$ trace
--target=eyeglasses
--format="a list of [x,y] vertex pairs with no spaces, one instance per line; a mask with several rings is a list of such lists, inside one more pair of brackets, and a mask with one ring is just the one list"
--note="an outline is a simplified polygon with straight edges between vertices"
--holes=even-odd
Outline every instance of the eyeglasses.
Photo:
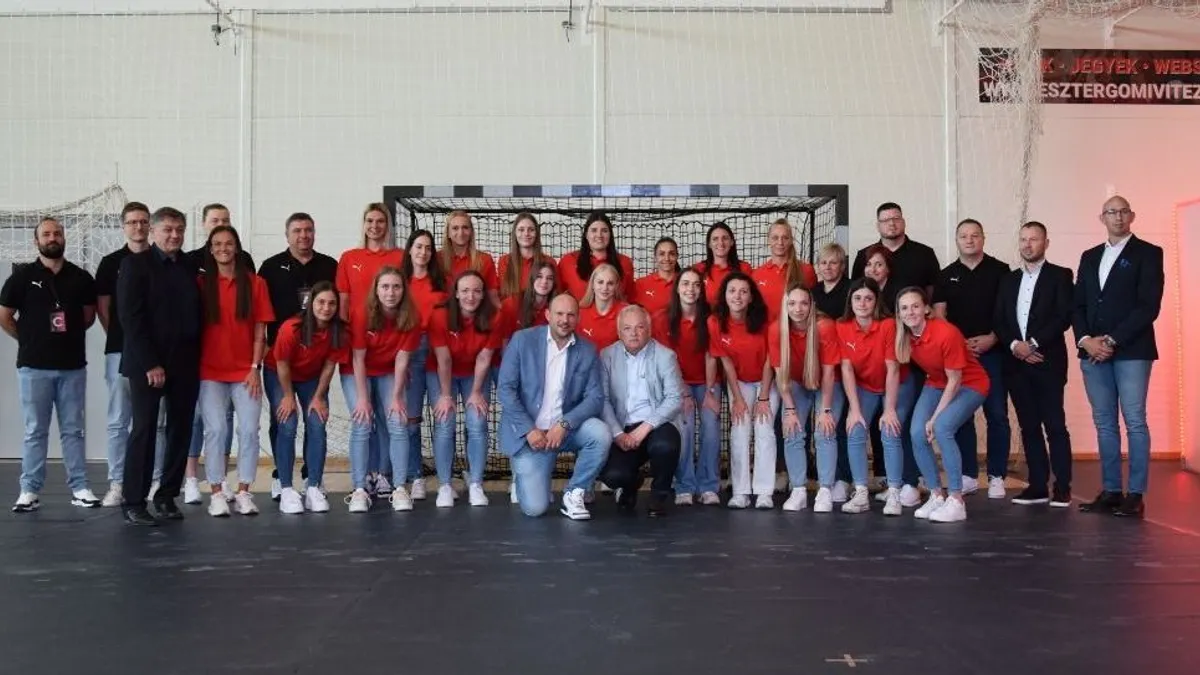
[[1101,212],[1106,216],[1125,215],[1126,216],[1132,214],[1132,210],[1128,208],[1124,208],[1120,209],[1107,209]]
[[137,219],[135,220],[125,220],[123,224],[130,225],[147,225],[151,222],[147,219]]

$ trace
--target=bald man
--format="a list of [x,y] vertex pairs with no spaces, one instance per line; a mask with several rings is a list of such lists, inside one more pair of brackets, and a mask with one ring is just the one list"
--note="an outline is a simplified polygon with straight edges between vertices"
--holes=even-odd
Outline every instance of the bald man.
[[[1072,323],[1086,391],[1097,432],[1098,448],[1102,463],[1102,489],[1096,499],[1080,506],[1082,511],[1112,513],[1119,516],[1141,518],[1144,514],[1143,497],[1147,488],[1151,442],[1146,419],[1146,403],[1152,364],[1158,357],[1153,323],[1160,313],[1164,284],[1163,249],[1136,237],[1130,230],[1136,216],[1126,198],[1115,196],[1104,202],[1099,217],[1108,237],[1104,243],[1082,253],[1076,277]],[[1123,483],[1118,411],[1125,421],[1130,468],[1127,494]]]

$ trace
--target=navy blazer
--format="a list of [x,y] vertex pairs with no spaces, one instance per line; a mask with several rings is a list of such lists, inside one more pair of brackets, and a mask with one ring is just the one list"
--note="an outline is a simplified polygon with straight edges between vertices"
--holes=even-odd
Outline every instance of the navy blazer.
[[[1073,275],[1071,270],[1046,261],[1043,265],[1035,284],[1026,329],[1026,334],[1022,336],[1017,318],[1017,300],[1025,271],[1021,266],[1004,276],[1000,284],[994,318],[994,325],[999,344],[1006,354],[1005,365],[1009,370],[1026,369],[1052,375],[1063,384],[1067,382],[1068,352],[1065,332],[1070,328],[1073,310]],[[1013,341],[1024,341],[1035,339],[1044,360],[1041,364],[1028,364],[1014,357],[1009,347]]]
[[[534,427],[542,403],[546,365],[548,326],[537,326],[514,332],[504,352],[498,378],[498,397],[502,406],[500,422],[500,451],[510,457],[527,446],[526,436]],[[601,417],[604,403],[604,394],[600,363],[596,349],[589,341],[576,336],[574,344],[568,347],[563,394],[562,418],[568,422],[572,431],[578,430],[586,420]]]
[[[1074,294],[1073,330],[1076,342],[1085,336],[1096,337],[1109,334],[1117,344],[1112,360],[1156,360],[1158,356],[1153,323],[1160,313],[1164,286],[1163,249],[1131,235],[1113,266],[1102,291],[1099,282],[1099,265],[1105,250],[1105,243],[1082,253],[1078,269]],[[1087,358],[1086,351],[1078,349],[1079,358]]]

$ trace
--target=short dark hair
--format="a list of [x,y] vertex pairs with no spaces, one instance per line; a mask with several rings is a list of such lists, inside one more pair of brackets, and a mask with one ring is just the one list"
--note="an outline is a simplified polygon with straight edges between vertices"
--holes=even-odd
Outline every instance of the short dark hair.
[[892,210],[896,210],[901,212],[901,215],[903,215],[903,211],[901,207],[897,203],[891,202],[884,202],[877,207],[876,213],[877,219],[883,211]]
[[221,203],[211,203],[204,206],[202,210],[202,221],[207,219],[207,215],[210,211],[219,209],[222,210],[229,211],[228,207]]
[[1041,230],[1043,235],[1048,237],[1048,231],[1045,225],[1038,221],[1028,221],[1022,225],[1020,229],[1035,228]]
[[150,210],[143,202],[131,201],[125,204],[121,212],[122,221],[129,214],[135,212],[143,212],[149,215],[150,214]]
[[303,221],[310,222],[315,224],[315,222],[311,215],[305,212],[295,212],[288,217],[285,223],[285,232],[290,228],[291,223]]
[[972,218],[966,218],[958,223],[955,230],[956,234],[961,227],[968,224],[973,224],[979,227],[982,232],[984,228],[982,224],[978,221]]
[[174,220],[186,226],[186,217],[182,212],[172,207],[164,206],[154,211],[151,217],[153,223],[158,224],[164,220]]

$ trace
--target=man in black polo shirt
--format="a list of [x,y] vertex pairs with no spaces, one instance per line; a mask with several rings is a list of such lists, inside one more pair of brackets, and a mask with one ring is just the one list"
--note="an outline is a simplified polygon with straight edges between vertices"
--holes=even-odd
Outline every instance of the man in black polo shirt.
[[[267,325],[267,348],[272,349],[281,323],[305,310],[309,288],[321,281],[336,282],[337,261],[333,258],[315,251],[315,224],[310,214],[299,212],[290,215],[285,224],[285,235],[288,246],[286,250],[265,260],[258,273],[266,283],[277,320]],[[274,456],[278,421],[275,412],[283,392],[273,387],[266,387],[269,406],[269,439]],[[271,494],[273,500],[278,500],[281,492],[277,470],[273,474]],[[302,467],[301,477],[307,480],[307,467]]]
[[[1005,482],[1011,437],[1006,389],[1003,382],[1003,368],[1007,345],[1000,345],[994,329],[994,311],[1001,283],[1011,270],[1008,265],[984,252],[985,237],[982,225],[974,219],[964,219],[956,227],[956,242],[959,258],[941,271],[933,298],[935,315],[948,320],[958,328],[966,339],[968,347],[986,370],[990,381],[989,394],[983,406],[987,427],[988,498],[1001,499],[1005,498]],[[963,493],[970,494],[978,490],[977,438],[973,415],[959,430],[956,436],[962,455]]]
[[[186,225],[185,216],[174,208],[163,207],[153,213],[150,249],[126,256],[120,266],[115,300],[124,334],[120,372],[130,380],[132,423],[125,462],[123,482],[125,520],[133,524],[156,526],[159,518],[179,520],[183,517],[173,500],[179,496],[192,430],[192,424],[199,388],[199,364],[202,317],[200,290],[196,282],[197,270],[180,250]],[[145,508],[151,482],[160,404],[166,407],[166,436],[161,484],[153,497],[157,518]]]
[[35,227],[34,238],[39,256],[33,263],[16,266],[0,292],[0,328],[18,341],[17,369],[19,398],[25,423],[19,496],[12,511],[27,512],[40,508],[39,494],[44,485],[51,413],[57,413],[63,459],[73,505],[88,508],[98,507],[101,503],[88,488],[84,434],[84,413],[86,401],[86,332],[95,320],[96,291],[94,279],[89,273],[64,259],[65,239],[63,226],[55,218],[45,217]]

